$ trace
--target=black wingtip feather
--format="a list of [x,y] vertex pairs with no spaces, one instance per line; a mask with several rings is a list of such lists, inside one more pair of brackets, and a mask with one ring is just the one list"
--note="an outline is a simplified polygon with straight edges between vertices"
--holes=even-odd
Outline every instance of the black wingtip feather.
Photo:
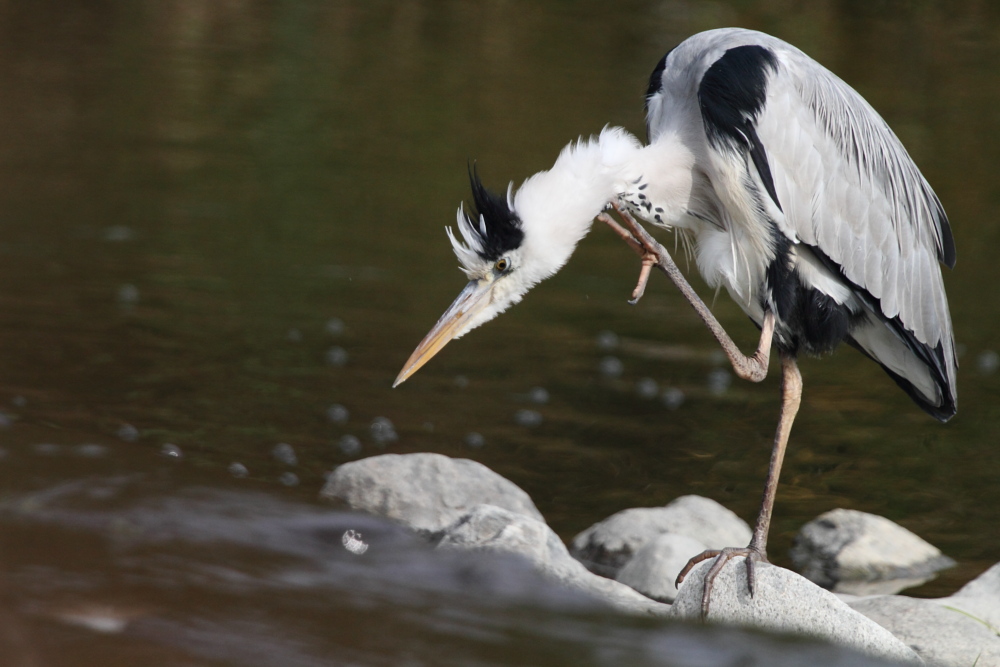
[[[524,235],[520,218],[509,206],[505,196],[495,193],[484,186],[480,179],[475,163],[469,165],[469,175],[473,198],[473,210],[470,222],[472,228],[480,239],[483,250],[478,253],[484,260],[494,261],[521,245]],[[485,223],[486,235],[484,238],[479,228],[480,215]]]

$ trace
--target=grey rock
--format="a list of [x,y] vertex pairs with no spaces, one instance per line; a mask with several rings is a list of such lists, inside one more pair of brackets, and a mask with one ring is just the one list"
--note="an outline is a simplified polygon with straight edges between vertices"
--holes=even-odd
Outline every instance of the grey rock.
[[557,535],[544,522],[492,505],[478,505],[445,530],[438,544],[438,549],[459,549],[480,550],[516,554],[525,558],[543,575],[563,585],[601,599],[616,609],[630,613],[664,616],[669,612],[669,606],[652,601],[624,585],[591,573],[571,556]]
[[664,507],[626,509],[594,525],[577,535],[572,542],[571,553],[595,573],[614,578],[621,567],[625,565],[641,547],[663,533],[674,533],[694,538],[712,549],[747,545],[751,537],[751,531],[748,525],[734,513],[712,500],[698,496],[681,496]]
[[997,563],[973,580],[968,583],[952,596],[932,600],[944,606],[960,610],[980,620],[993,629],[995,633],[1000,634],[1000,563]]
[[853,510],[835,509],[818,517],[804,526],[796,537],[791,552],[792,562],[801,574],[821,586],[841,592],[868,595],[875,593],[892,593],[928,580],[938,571],[954,565],[954,561],[943,554],[936,548],[906,529],[884,517]]
[[887,595],[862,599],[851,603],[851,607],[878,623],[908,645],[929,664],[953,667],[997,667],[1000,663],[1000,636],[986,624],[961,611],[941,605],[936,601],[911,598],[904,596]]
[[[853,649],[872,656],[896,661],[920,663],[920,658],[905,644],[883,627],[842,602],[832,593],[817,586],[803,577],[783,568],[764,563],[756,564],[755,596],[751,597],[748,591],[744,558],[733,558],[721,571],[715,581],[710,602],[709,622],[763,629],[772,632],[799,634],[821,639]],[[704,579],[712,560],[695,567],[684,581],[672,606],[670,616],[679,619],[700,619]]]
[[395,520],[421,533],[433,534],[449,526],[478,504],[492,504],[535,519],[544,523],[544,519],[526,492],[481,464],[467,459],[454,459],[434,453],[415,453],[406,455],[388,454],[367,458],[341,465],[329,477],[320,494],[324,498],[344,502],[348,507]]
[[621,569],[615,579],[650,598],[662,602],[672,602],[678,593],[674,583],[677,576],[690,559],[706,550],[705,545],[689,536],[671,533],[664,533],[642,546]]

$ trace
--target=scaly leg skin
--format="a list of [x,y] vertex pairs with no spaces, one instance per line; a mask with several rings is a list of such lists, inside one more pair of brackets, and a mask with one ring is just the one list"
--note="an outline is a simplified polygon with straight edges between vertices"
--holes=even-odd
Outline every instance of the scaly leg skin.
[[666,274],[689,302],[720,344],[729,359],[736,374],[743,379],[759,383],[766,377],[775,322],[773,313],[765,312],[758,348],[752,356],[744,356],[731,338],[684,277],[666,249],[647,233],[624,208],[613,202],[612,205],[630,229],[625,229],[606,213],[599,214],[598,219],[606,224],[640,256],[643,264],[638,283],[633,293],[631,303],[635,304],[642,295],[652,266],[654,265]]
[[712,588],[716,577],[730,559],[739,556],[745,557],[749,594],[754,595],[755,579],[754,564],[758,561],[767,562],[766,545],[771,517],[781,468],[791,429],[800,404],[802,388],[802,379],[794,357],[782,354],[782,405],[761,506],[751,541],[748,547],[706,551],[692,558],[679,574],[676,581],[678,587],[694,566],[705,560],[716,558],[715,562],[705,576],[701,608],[702,621],[708,617]]

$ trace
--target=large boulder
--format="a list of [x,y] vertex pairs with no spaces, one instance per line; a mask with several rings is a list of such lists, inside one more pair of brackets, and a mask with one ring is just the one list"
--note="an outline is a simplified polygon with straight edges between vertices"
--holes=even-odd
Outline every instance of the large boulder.
[[933,600],[939,604],[959,610],[979,620],[988,626],[996,633],[1000,635],[1000,563],[997,563],[964,586],[952,596]]
[[690,559],[706,550],[705,545],[689,536],[672,533],[664,533],[642,546],[616,575],[616,580],[655,600],[662,602],[672,602],[678,593],[675,584],[676,577]]
[[903,596],[888,595],[866,598],[849,603],[851,607],[884,627],[909,646],[929,664],[951,667],[984,667],[1000,665],[1000,635],[985,623],[960,610],[942,605],[933,600],[919,599]]
[[953,566],[955,562],[918,536],[884,517],[853,510],[835,509],[820,516],[803,526],[796,538],[791,551],[791,558],[797,570],[807,578],[821,586],[841,592],[863,595],[892,593],[927,581],[939,570]]
[[613,578],[641,547],[662,534],[669,533],[688,536],[713,549],[746,545],[750,541],[751,531],[748,525],[735,514],[715,501],[699,496],[690,495],[680,497],[663,507],[626,509],[584,530],[573,539],[570,552],[593,572]]
[[[852,648],[866,654],[890,660],[919,663],[920,659],[909,647],[880,625],[848,606],[834,595],[791,571],[765,563],[756,563],[755,595],[751,598],[747,585],[745,559],[738,557],[729,561],[715,579],[710,601],[709,622],[763,629],[768,631],[809,636]],[[708,561],[695,567],[686,577],[671,608],[671,617],[683,619],[700,619],[705,575],[714,561]]]
[[651,600],[624,585],[592,573],[571,557],[562,541],[544,522],[493,505],[481,505],[474,508],[444,531],[438,544],[439,549],[480,550],[516,554],[528,560],[541,574],[570,588],[581,591],[606,602],[615,608],[626,612],[662,616],[668,613],[669,607]]
[[340,465],[329,477],[320,494],[323,498],[339,501],[351,508],[392,519],[424,534],[433,534],[452,524],[478,504],[492,504],[543,522],[543,518],[526,492],[480,463],[464,459],[454,459],[435,453],[416,453],[404,455],[388,454],[368,458]]

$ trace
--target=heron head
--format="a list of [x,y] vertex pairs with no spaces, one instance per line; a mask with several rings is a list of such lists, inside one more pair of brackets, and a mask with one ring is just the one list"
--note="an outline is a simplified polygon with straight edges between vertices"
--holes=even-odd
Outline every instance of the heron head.
[[470,281],[417,347],[392,385],[397,386],[418,370],[449,342],[492,319],[516,302],[540,279],[537,266],[526,266],[526,229],[515,208],[512,183],[505,197],[489,190],[482,184],[476,172],[470,171],[474,208],[470,216],[462,204],[457,211],[457,224],[461,241],[450,227],[447,233],[463,271]]

